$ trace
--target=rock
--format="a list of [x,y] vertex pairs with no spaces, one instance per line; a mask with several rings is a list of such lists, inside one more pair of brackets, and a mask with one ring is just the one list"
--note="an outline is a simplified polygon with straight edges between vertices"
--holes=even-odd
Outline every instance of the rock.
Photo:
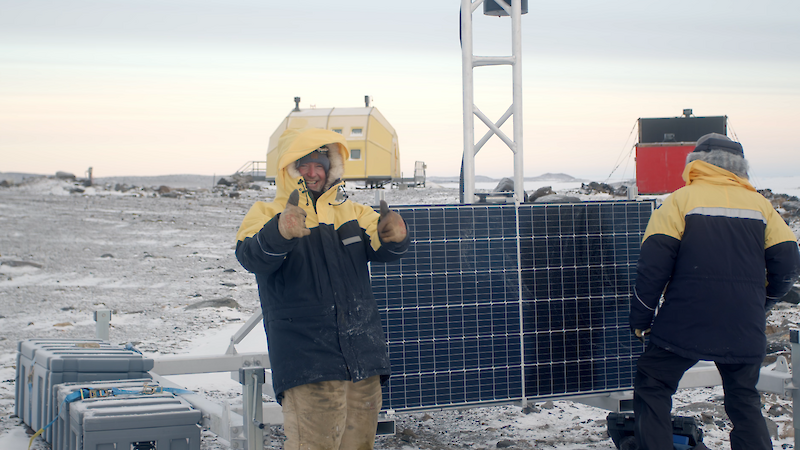
[[100,256],[102,258],[114,258],[114,256],[113,255],[109,253],[106,253]]
[[261,190],[261,186],[257,184],[250,184],[252,185],[248,186],[248,189],[255,190]]
[[707,419],[714,421],[718,418],[727,419],[727,414],[722,406],[723,400],[721,397],[715,401],[718,403],[710,402],[696,402],[676,408],[676,412],[683,413],[687,412],[693,415],[698,413],[704,414]]
[[172,192],[167,192],[163,194],[161,194],[161,197],[168,198],[179,198],[181,194],[180,193],[175,191],[170,191]]
[[254,181],[252,175],[246,175],[241,173],[237,173],[231,176],[233,185],[235,183],[237,190],[242,190],[247,189],[249,185]]
[[528,197],[528,201],[530,202],[534,202],[535,200],[539,198],[548,195],[552,195],[556,193],[552,190],[551,186],[543,186],[545,187],[541,187]]
[[708,424],[709,424],[713,423],[714,419],[714,418],[713,414],[706,412],[702,412],[700,417],[702,422]]
[[800,210],[800,202],[796,201],[784,201],[781,205],[782,208],[787,211],[796,211]]
[[774,335],[780,335],[778,336],[786,335],[788,339],[788,336],[789,329],[788,325],[790,324],[782,325],[770,325],[768,324],[765,329],[765,332],[768,337]]
[[771,354],[788,351],[791,349],[789,342],[768,342],[766,350],[767,354]]
[[61,171],[57,171],[55,175],[56,178],[64,180],[75,180],[76,176],[74,174],[66,172]]
[[793,286],[791,290],[779,301],[781,301],[793,304],[800,304],[800,290],[797,286]]
[[198,309],[205,308],[216,308],[227,307],[233,309],[239,308],[239,304],[231,297],[225,297],[223,298],[206,300],[202,301],[186,306],[186,310]]
[[426,413],[422,418],[421,420],[424,421],[432,420],[433,418],[433,417]]
[[788,412],[785,408],[780,405],[776,404],[772,404],[767,411],[767,414],[773,417],[777,417],[785,414]]
[[416,433],[413,430],[406,428],[399,433],[402,435],[410,436],[415,438],[418,437]]
[[494,190],[494,192],[509,192],[514,191],[514,179],[506,177],[502,178]]
[[581,191],[588,194],[591,193],[603,193],[614,194],[614,188],[605,183],[591,182],[587,184],[583,182],[581,186]]
[[11,187],[14,185],[13,181],[9,180],[3,180],[1,181],[0,182],[0,187],[7,188],[7,187]]
[[541,408],[544,409],[553,409],[554,407],[554,402],[549,400],[547,401],[541,405]]
[[397,437],[401,440],[405,442],[412,442],[412,440],[417,438],[417,434],[413,432],[413,431],[407,428],[406,428],[396,434]]
[[510,448],[514,446],[516,442],[509,440],[500,440],[496,445],[497,448]]
[[770,435],[773,439],[777,439],[778,437],[778,427],[776,423],[770,419],[769,418],[765,418],[766,424]]
[[232,186],[234,183],[224,177],[219,177],[221,178],[217,181],[217,185],[228,186]]
[[0,265],[7,265],[11,267],[32,267],[42,269],[43,265],[38,263],[27,261],[4,261],[0,263]]
[[235,191],[236,192],[233,192],[229,193],[229,197],[232,198],[239,198],[241,194],[240,193]]
[[551,194],[549,195],[545,195],[534,200],[534,203],[579,203],[582,201],[578,198],[561,194]]
[[159,193],[160,194],[166,194],[171,192],[171,189],[167,186],[162,185],[155,191]]
[[69,190],[70,194],[81,194],[85,192],[86,191],[82,188],[78,187],[75,187]]

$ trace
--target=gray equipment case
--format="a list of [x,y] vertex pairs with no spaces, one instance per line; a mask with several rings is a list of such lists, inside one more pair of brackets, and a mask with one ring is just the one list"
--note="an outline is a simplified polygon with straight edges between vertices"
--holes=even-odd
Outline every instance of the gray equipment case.
[[200,450],[201,427],[197,424],[203,419],[201,411],[193,409],[189,403],[171,393],[162,392],[148,395],[125,395],[81,400],[71,403],[69,410],[69,428],[65,446],[57,450],[89,450],[147,448],[162,450]]
[[[47,426],[56,417],[57,409],[54,386],[69,382],[80,382],[150,378],[148,371],[153,368],[154,361],[136,352],[98,340],[30,339],[19,342],[17,358],[16,395],[15,413],[23,422],[34,430],[38,430]],[[45,441],[52,444],[52,429],[48,428],[43,434]]]

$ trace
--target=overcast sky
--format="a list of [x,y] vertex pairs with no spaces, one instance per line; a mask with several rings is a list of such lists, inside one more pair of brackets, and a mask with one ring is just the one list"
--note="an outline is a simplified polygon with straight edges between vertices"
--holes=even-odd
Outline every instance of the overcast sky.
[[[403,175],[412,176],[414,160],[426,161],[429,175],[458,175],[463,148],[461,59],[458,0],[419,2],[305,0],[301,2],[229,0],[0,0],[0,172],[53,173],[61,169],[82,176],[91,165],[95,176],[189,174],[228,175],[250,160],[264,160],[269,137],[294,106],[293,97],[300,96],[302,108],[363,106],[366,94],[398,132]],[[696,116],[729,116],[729,134],[741,141],[756,177],[797,174],[800,162],[800,48],[800,2],[793,0],[675,0],[667,1],[617,0],[529,1],[529,13],[522,17],[525,176],[556,172],[603,181],[619,165],[611,179],[634,177],[634,127],[639,117],[673,117],[690,107]],[[476,105],[494,121],[511,105],[511,69],[507,67],[476,68]],[[510,55],[510,19],[484,16],[480,6],[475,13],[475,55]],[[495,137],[478,153],[476,174],[512,177],[511,152]],[[481,137],[486,128],[476,119],[476,136]],[[511,119],[503,129],[512,136]]]

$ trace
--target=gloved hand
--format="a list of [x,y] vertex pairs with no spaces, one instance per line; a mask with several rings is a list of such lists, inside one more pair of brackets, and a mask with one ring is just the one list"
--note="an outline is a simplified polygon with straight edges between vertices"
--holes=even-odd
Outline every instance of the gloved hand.
[[650,333],[651,329],[649,328],[645,330],[637,329],[635,329],[634,332],[635,335],[640,342],[644,343],[644,337]]
[[278,225],[279,232],[286,240],[308,236],[312,232],[305,226],[306,212],[298,206],[299,200],[299,192],[295,189],[290,195],[284,210],[280,215]]
[[377,229],[381,242],[402,242],[405,238],[407,234],[407,229],[404,221],[400,215],[397,212],[389,210],[388,205],[385,200],[380,200],[380,217]]

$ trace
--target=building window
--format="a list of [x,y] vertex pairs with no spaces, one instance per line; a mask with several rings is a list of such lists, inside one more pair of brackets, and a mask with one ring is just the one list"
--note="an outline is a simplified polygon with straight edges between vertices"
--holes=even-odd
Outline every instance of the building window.
[[351,149],[350,154],[350,160],[360,160],[361,158],[361,150],[359,149]]
[[331,130],[337,133],[342,134],[342,131],[344,131],[340,128],[335,128]]
[[352,128],[351,133],[352,136],[362,136],[363,134],[363,128]]

